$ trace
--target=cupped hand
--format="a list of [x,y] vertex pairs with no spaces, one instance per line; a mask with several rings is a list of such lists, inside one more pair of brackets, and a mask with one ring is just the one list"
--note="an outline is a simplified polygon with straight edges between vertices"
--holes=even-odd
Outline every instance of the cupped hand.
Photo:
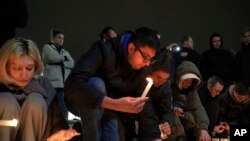
[[64,129],[57,132],[56,132],[50,136],[47,140],[48,141],[67,141],[76,136],[77,136],[81,134],[77,132],[73,129],[70,128],[66,130]]

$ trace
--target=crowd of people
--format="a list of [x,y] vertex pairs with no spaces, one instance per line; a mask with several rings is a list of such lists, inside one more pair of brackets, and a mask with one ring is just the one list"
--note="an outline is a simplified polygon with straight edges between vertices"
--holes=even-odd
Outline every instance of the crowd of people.
[[[4,43],[0,50],[0,120],[18,119],[17,127],[0,126],[0,141],[45,141],[71,140],[86,141],[131,141],[135,139],[139,141],[192,141],[196,140],[203,141],[210,141],[214,137],[228,137],[231,125],[245,125],[250,124],[250,69],[249,65],[250,59],[250,28],[244,29],[242,33],[242,47],[235,55],[223,48],[223,37],[218,33],[211,34],[210,40],[210,48],[201,54],[196,51],[193,45],[193,38],[189,36],[183,36],[179,43],[174,43],[166,47],[160,47],[159,31],[146,27],[141,27],[133,31],[125,31],[118,34],[112,26],[106,26],[101,33],[100,37],[76,63],[68,51],[63,47],[64,41],[64,33],[58,30],[52,29],[50,34],[51,40],[43,46],[41,55],[35,42],[29,39],[19,38],[11,38]],[[81,131],[70,128],[67,121],[68,111],[80,117]],[[141,97],[142,92],[148,86],[147,77],[152,78],[153,84],[146,97]]]

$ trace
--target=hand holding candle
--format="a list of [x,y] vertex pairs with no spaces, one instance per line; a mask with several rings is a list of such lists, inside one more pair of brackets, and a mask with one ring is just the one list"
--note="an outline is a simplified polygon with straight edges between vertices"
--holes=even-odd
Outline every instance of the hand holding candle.
[[153,84],[153,82],[152,78],[147,77],[146,79],[148,82],[147,86],[145,88],[141,96],[142,97],[146,97],[146,96],[150,89]]
[[14,120],[0,120],[0,126],[11,126],[16,127],[18,122],[16,119],[12,119]]

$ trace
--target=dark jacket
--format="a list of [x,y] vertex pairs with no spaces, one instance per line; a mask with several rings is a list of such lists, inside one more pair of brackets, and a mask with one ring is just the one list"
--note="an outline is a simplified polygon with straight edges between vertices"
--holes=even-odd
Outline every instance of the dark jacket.
[[225,121],[229,123],[229,124],[232,123],[232,124],[236,122],[238,123],[236,124],[244,124],[242,125],[250,124],[250,101],[246,102],[247,103],[241,104],[237,103],[233,95],[229,92],[232,91],[232,87],[230,87],[219,97],[220,105],[220,112],[219,121]]
[[172,128],[173,118],[173,114],[171,110],[172,91],[169,82],[165,82],[162,86],[158,87],[153,86],[149,92],[149,101],[145,104],[143,109],[141,113],[139,115],[139,132],[140,140],[146,141],[150,141],[153,139],[160,138],[161,132],[160,134],[159,125],[160,124],[167,122],[169,123]]
[[[196,51],[193,49],[188,48],[184,47],[182,47],[181,45],[180,50],[181,51],[173,52],[172,56],[173,54],[174,62],[174,69],[176,70],[179,65],[184,61],[189,61],[193,63],[200,69],[200,66],[203,58],[202,55],[201,55]],[[184,52],[186,52],[189,54],[185,57],[182,57],[181,54],[182,53]]]
[[227,50],[223,49],[210,48],[210,49],[204,52],[203,55],[202,70],[202,74],[204,82],[205,81],[210,77],[216,75],[222,78],[226,82],[231,80],[232,75],[233,67],[232,63],[234,59],[233,55]]
[[186,61],[183,62],[183,63],[178,66],[175,81],[171,86],[173,93],[173,101],[177,103],[184,111],[184,115],[185,120],[194,121],[196,125],[199,129],[208,129],[209,121],[205,110],[201,103],[200,99],[196,90],[198,85],[201,83],[197,81],[193,82],[193,85],[187,90],[181,90],[180,84],[182,84],[182,82],[181,77],[186,74],[190,73],[194,74],[199,77],[200,81],[201,79],[201,75],[198,69],[193,63]]
[[81,57],[76,65],[68,77],[65,84],[65,97],[68,101],[72,101],[80,106],[91,108],[98,108],[100,105],[105,95],[97,89],[93,87],[88,85],[89,78],[94,77],[98,77],[102,79],[105,83],[106,88],[108,96],[114,98],[118,98],[126,96],[133,96],[137,91],[138,86],[144,80],[143,70],[133,70],[128,62],[127,57],[127,43],[124,37],[130,36],[132,34],[125,32],[127,33],[122,34],[115,39],[110,41],[99,41],[95,42],[89,50]]
[[242,44],[242,46],[241,50],[238,51],[235,57],[234,64],[234,73],[235,79],[236,81],[240,81],[244,82],[248,84],[248,87],[250,87],[250,64],[249,66],[250,62],[250,44],[248,45]]
[[20,90],[14,90],[10,89],[4,85],[2,84],[0,84],[0,92],[8,92],[12,93],[21,92],[26,94],[27,95],[31,94],[29,93],[37,92],[41,94],[44,98],[46,102],[48,105],[48,117],[45,132],[43,136],[43,140],[46,141],[47,138],[54,133],[62,129],[66,129],[68,128],[68,124],[67,123],[64,119],[62,114],[58,106],[58,100],[57,102],[56,92],[52,85],[50,83],[48,79],[44,77],[40,77],[37,79],[32,79],[31,81],[24,89]]
[[198,93],[202,104],[205,109],[209,119],[209,131],[211,131],[212,132],[217,122],[219,114],[219,96],[213,97],[211,95],[207,87],[207,83],[208,82],[204,83],[203,84],[199,89]]

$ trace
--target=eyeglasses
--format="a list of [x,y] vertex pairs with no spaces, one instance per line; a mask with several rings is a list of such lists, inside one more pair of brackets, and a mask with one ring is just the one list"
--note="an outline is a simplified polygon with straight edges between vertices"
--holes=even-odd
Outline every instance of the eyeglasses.
[[152,57],[150,57],[141,51],[139,47],[137,47],[137,49],[141,55],[143,59],[144,63],[150,62],[150,64],[152,64],[156,62],[156,60]]

